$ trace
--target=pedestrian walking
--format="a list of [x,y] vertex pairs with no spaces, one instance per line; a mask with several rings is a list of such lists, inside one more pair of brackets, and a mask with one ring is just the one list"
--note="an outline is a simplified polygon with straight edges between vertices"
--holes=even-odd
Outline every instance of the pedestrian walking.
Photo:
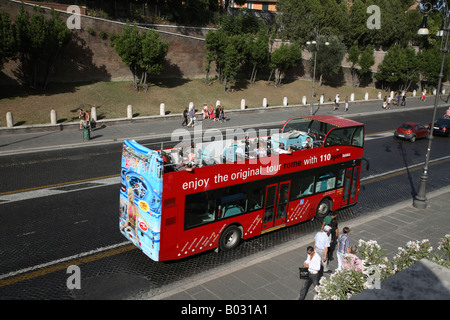
[[386,109],[390,109],[390,104],[392,101],[392,99],[390,95],[387,99]]
[[337,271],[343,270],[342,269],[342,262],[344,258],[345,254],[350,254],[350,248],[351,250],[349,237],[348,235],[350,231],[350,228],[346,227],[344,227],[342,231],[342,234],[339,235],[337,239],[337,252],[338,266],[336,270]]
[[187,106],[183,112],[182,116],[184,119],[182,123],[182,126],[184,126],[188,124],[188,109]]
[[338,94],[335,99],[334,110],[338,110],[339,109],[339,105],[340,99]]
[[316,253],[317,252],[321,257],[321,261],[324,273],[329,273],[328,266],[328,261],[327,257],[328,253],[328,249],[330,246],[330,240],[328,236],[329,232],[331,231],[331,227],[327,225],[323,228],[323,231],[320,231],[316,234],[314,248]]
[[333,255],[334,252],[336,247],[337,242],[337,238],[339,234],[338,224],[337,219],[337,213],[331,213],[325,217],[322,226],[321,230],[323,230],[325,226],[329,226],[331,229],[328,235],[330,241],[330,245],[327,252],[327,259],[328,261],[332,261],[334,260]]
[[382,107],[384,109],[386,109],[387,105],[387,96],[385,96],[383,100]]
[[348,96],[346,96],[345,101],[345,112],[349,111],[348,110],[349,104]]
[[224,108],[222,105],[220,109],[219,118],[220,122],[224,122],[225,120],[225,115]]
[[193,128],[195,124],[195,109],[193,108],[191,108],[189,112],[189,122],[187,126],[188,127],[192,126]]
[[315,252],[313,246],[307,246],[307,257],[303,264],[304,268],[308,268],[308,279],[304,283],[300,291],[299,300],[304,300],[312,284],[315,286],[319,285],[320,275],[321,262],[321,258],[319,254]]
[[425,101],[426,97],[426,90],[425,88],[422,92],[422,94],[420,100],[421,101]]
[[404,93],[402,97],[401,107],[402,106],[406,106],[406,93]]

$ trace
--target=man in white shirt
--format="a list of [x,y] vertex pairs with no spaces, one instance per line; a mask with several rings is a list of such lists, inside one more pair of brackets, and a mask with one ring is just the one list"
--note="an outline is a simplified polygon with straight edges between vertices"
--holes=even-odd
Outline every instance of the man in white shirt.
[[304,263],[304,267],[308,268],[309,276],[308,280],[306,280],[300,292],[299,300],[304,300],[308,292],[311,285],[313,283],[315,288],[315,286],[319,285],[320,275],[321,262],[321,258],[317,252],[315,252],[313,246],[308,246],[307,251],[308,256]]
[[330,246],[330,239],[328,235],[331,229],[330,225],[326,225],[323,229],[323,231],[320,231],[316,234],[315,239],[315,243],[314,248],[317,253],[322,257],[322,261],[323,271],[325,273],[331,272],[328,268],[328,264],[327,257],[328,249]]

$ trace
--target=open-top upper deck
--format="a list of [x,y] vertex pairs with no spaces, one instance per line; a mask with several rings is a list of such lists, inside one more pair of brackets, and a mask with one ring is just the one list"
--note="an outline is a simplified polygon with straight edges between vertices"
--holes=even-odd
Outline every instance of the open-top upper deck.
[[261,136],[237,135],[232,139],[222,140],[217,138],[213,141],[182,141],[174,147],[160,150],[164,161],[164,172],[171,172],[183,170],[192,170],[196,167],[227,163],[232,163],[277,155],[286,153],[290,153],[317,148],[342,145],[358,147],[363,147],[364,141],[364,124],[356,121],[335,116],[322,115],[294,117],[286,121],[280,132],[273,133],[269,135]]

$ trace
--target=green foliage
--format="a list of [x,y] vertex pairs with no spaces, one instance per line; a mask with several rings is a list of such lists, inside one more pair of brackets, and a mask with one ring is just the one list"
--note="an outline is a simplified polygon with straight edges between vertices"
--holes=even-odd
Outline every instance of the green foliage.
[[49,72],[62,48],[71,40],[71,32],[60,18],[58,13],[52,10],[50,19],[46,19],[43,14],[43,9],[35,9],[33,15],[30,17],[29,13],[25,11],[22,5],[13,25],[16,47],[21,66],[20,68],[24,81],[36,89],[39,71],[42,67],[44,70],[43,88],[47,87]]
[[281,84],[282,79],[288,69],[297,65],[297,64],[302,58],[302,54],[301,47],[298,43],[290,45],[283,44],[278,48],[271,53],[271,58],[270,67],[276,71],[275,76],[275,86]]
[[[321,84],[323,80],[336,75],[341,71],[341,63],[344,57],[346,50],[345,46],[342,42],[341,39],[336,36],[330,36],[328,42],[329,40],[329,45],[325,45],[326,37],[320,36],[318,39],[320,49],[317,51],[316,74],[318,74],[320,79]],[[314,66],[313,57],[311,59],[311,69]]]
[[[140,85],[147,91],[147,75],[150,74],[159,75],[163,69],[166,55],[168,50],[169,44],[162,42],[156,32],[152,30],[144,31],[140,32],[136,25],[131,26],[128,24],[122,28],[122,33],[111,38],[111,44],[114,48],[116,52],[121,58],[125,65],[127,65],[132,73],[134,86],[136,91],[138,90]],[[140,76],[139,84],[138,81],[138,76]]]
[[411,266],[422,259],[427,259],[439,265],[450,268],[450,235],[446,234],[438,243],[438,249],[441,253],[439,254],[434,252],[429,240],[425,239],[421,241],[409,241],[405,247],[399,247],[397,253],[390,262],[383,250],[376,241],[367,241],[359,240],[357,256],[362,260],[362,270],[345,269],[337,271],[328,278],[322,277],[319,286],[316,287],[316,300],[346,300],[359,293],[374,286],[374,281],[382,281]]
[[[419,62],[421,71],[423,75],[423,79],[428,85],[432,86],[436,86],[438,82],[442,61],[442,57],[443,53],[439,51],[439,44],[435,44],[435,45],[427,49],[422,50],[418,55]],[[450,71],[450,56],[446,55],[443,72],[443,79],[447,79]]]
[[[293,40],[306,39],[315,25],[329,29],[333,34],[342,38],[347,47],[351,47],[355,40],[360,48],[364,48],[369,44],[388,47],[395,44],[406,44],[412,41],[417,41],[417,37],[414,31],[421,22],[421,14],[416,10],[409,10],[410,6],[414,4],[414,0],[354,0],[352,6],[346,7],[346,1],[326,0],[321,1],[315,0],[278,0],[277,9],[280,13],[277,20],[281,27],[284,37]],[[369,29],[366,24],[372,13],[367,13],[367,8],[373,4],[380,8],[381,29]]]
[[387,85],[387,90],[407,90],[411,85],[419,80],[420,72],[420,61],[413,48],[409,47],[403,47],[399,45],[393,45],[388,51],[382,62],[378,67],[378,71],[375,76],[377,80],[381,81],[383,84]]
[[9,16],[9,14],[3,11],[0,15],[0,43],[2,44],[0,47],[0,71],[3,66],[3,62],[4,63],[15,55],[16,49],[14,35],[13,30]]

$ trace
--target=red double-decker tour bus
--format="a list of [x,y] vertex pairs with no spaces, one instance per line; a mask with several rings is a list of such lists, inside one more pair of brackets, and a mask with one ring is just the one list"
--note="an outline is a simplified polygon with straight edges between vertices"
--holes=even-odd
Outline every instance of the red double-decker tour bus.
[[364,124],[351,120],[333,116],[317,115],[311,116],[293,117],[286,122],[279,133],[268,136],[250,137],[224,142],[220,141],[193,143],[181,143],[170,149],[151,150],[132,141],[125,141],[123,145],[120,202],[120,231],[154,261],[181,259],[210,249],[231,250],[242,241],[281,228],[291,226],[315,218],[324,218],[329,212],[353,205],[357,202],[364,143]]

